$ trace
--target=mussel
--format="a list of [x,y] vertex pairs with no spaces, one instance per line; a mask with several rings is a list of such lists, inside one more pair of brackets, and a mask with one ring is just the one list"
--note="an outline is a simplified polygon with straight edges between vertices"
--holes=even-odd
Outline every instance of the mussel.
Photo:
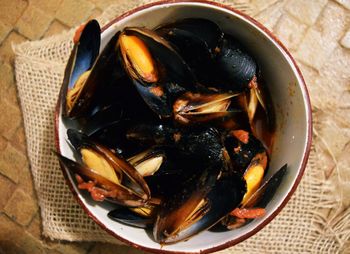
[[91,21],[82,26],[75,39],[75,44],[67,66],[61,92],[62,119],[68,130],[67,135],[73,151],[74,160],[57,153],[61,166],[74,175],[79,189],[88,191],[94,200],[111,202],[114,207],[108,214],[108,218],[127,225],[144,228],[155,241],[165,245],[185,240],[203,231],[221,226],[225,230],[242,226],[248,221],[265,215],[265,209],[286,173],[286,165],[267,180],[274,129],[273,108],[258,64],[240,42],[238,34],[232,35],[223,31],[216,23],[206,19],[192,18],[180,20],[160,26],[152,30],[144,27],[127,27],[114,34],[99,54],[101,28],[96,21]]
[[133,213],[130,209],[123,207],[121,207],[111,211],[108,213],[108,217],[118,222],[128,225],[140,228],[146,228],[150,226],[154,223],[154,218],[151,217],[153,216],[143,216],[134,212]]
[[214,76],[213,72],[215,51],[223,37],[223,33],[216,23],[205,19],[199,19],[189,18],[187,19],[181,20],[174,23],[167,24],[158,28],[156,31],[170,42],[184,59],[195,75],[198,82],[208,85],[212,84],[214,81]]
[[81,27],[83,29],[78,30],[75,39],[75,43],[66,67],[61,94],[62,107],[64,111],[64,115],[70,116],[75,116],[81,112],[85,108],[89,106],[91,96],[91,93],[89,98],[84,98],[80,97],[89,86],[94,86],[94,82],[86,82],[89,79],[92,67],[99,53],[100,43],[100,26],[96,20],[91,20]]
[[153,31],[143,28],[127,28],[121,34],[119,38],[119,43],[120,51],[125,69],[134,83],[137,89],[142,97],[152,110],[162,118],[170,117],[172,113],[172,104],[175,97],[189,89],[194,89],[194,77],[186,63],[184,61],[170,45],[170,44]]
[[156,241],[166,245],[187,239],[209,228],[214,225],[230,212],[234,208],[238,206],[241,202],[246,189],[245,182],[239,174],[221,168],[225,164],[216,164],[197,172],[187,179],[186,184],[187,187],[164,202],[158,214],[153,230],[153,234]]
[[230,157],[231,162],[236,169],[242,173],[243,173],[250,163],[255,155],[260,153],[264,153],[265,149],[262,143],[251,133],[245,130],[231,130],[226,136],[224,142],[227,150]]
[[215,58],[215,63],[217,74],[217,83],[222,85],[221,89],[237,92],[241,92],[248,89],[248,86],[255,76],[257,72],[257,65],[255,61],[242,47],[237,41],[236,39],[229,35],[226,34],[217,49],[217,54]]
[[[75,172],[84,176],[93,181],[97,178],[105,179],[115,184],[114,188],[118,194],[125,192],[139,198],[136,203],[133,198],[132,200],[124,199],[120,199],[117,197],[112,196],[113,200],[117,203],[128,205],[135,204],[139,205],[141,198],[143,203],[149,199],[150,195],[150,191],[146,183],[143,178],[133,166],[127,161],[111,151],[111,150],[91,140],[85,134],[72,130],[68,130],[68,138],[78,154],[82,163],[81,167],[77,166],[74,166]],[[67,160],[60,159],[62,163],[67,162]]]
[[229,109],[231,102],[231,98],[237,96],[238,94],[225,93],[219,94],[216,93],[212,94],[208,94],[187,92],[178,98],[175,102],[173,106],[174,115],[174,119],[180,123],[185,124],[201,123],[211,121],[211,120],[229,115],[230,113],[239,112],[241,109]]
[[256,190],[244,201],[236,208],[232,211],[220,221],[220,224],[217,224],[215,229],[217,230],[223,227],[226,229],[234,229],[242,226],[251,220],[257,218],[263,217],[265,214],[265,209],[264,209],[271,200],[281,183],[284,177],[287,173],[287,164],[285,164],[277,171]]

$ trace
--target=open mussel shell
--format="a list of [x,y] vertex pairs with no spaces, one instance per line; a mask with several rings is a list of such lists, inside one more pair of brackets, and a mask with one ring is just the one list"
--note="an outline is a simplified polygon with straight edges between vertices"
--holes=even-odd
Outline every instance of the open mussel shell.
[[269,202],[270,202],[288,171],[288,167],[287,164],[285,164],[260,186],[258,190],[254,192],[251,196],[245,203],[243,206],[248,208],[253,207],[258,207],[265,208]]
[[267,155],[265,151],[264,151],[255,155],[253,158],[245,171],[243,176],[246,182],[247,186],[247,191],[244,196],[242,202],[243,206],[257,190],[261,185],[264,176],[266,172],[265,171],[267,167],[268,159]]
[[170,117],[172,113],[172,104],[175,97],[189,89],[193,89],[194,83],[194,76],[185,62],[170,45],[168,42],[154,32],[144,28],[125,28],[121,34],[119,40],[119,46],[124,68],[132,80],[138,91],[144,100],[153,111],[161,117]]
[[[273,198],[285,175],[287,174],[288,170],[287,164],[285,164],[260,186],[259,189],[254,192],[246,202],[242,202],[239,208],[242,209],[256,209],[263,210]],[[247,218],[243,219],[231,215],[227,215],[218,223],[210,230],[212,231],[219,232],[226,231],[227,229],[231,230],[242,226],[252,221],[252,218]]]
[[[108,105],[106,99],[104,90],[106,86],[115,83],[125,75],[119,59],[117,55],[116,47],[117,41],[119,37],[119,33],[116,33],[110,40],[100,54],[93,61],[93,65],[89,67],[88,71],[72,76],[72,81],[69,82],[68,90],[66,96],[66,115],[69,117],[76,117],[89,116],[89,115],[96,105]],[[76,61],[72,63],[74,70],[83,57],[78,58],[78,54]],[[90,55],[86,51],[81,54]],[[85,37],[81,37],[82,40]],[[99,50],[99,43],[98,48]]]
[[180,183],[182,187],[178,192],[174,193],[163,202],[159,212],[157,218],[153,231],[154,237],[157,242],[164,243],[169,235],[175,235],[180,231],[181,227],[186,221],[187,218],[192,216],[193,213],[208,193],[214,184],[220,170],[210,168],[206,168],[199,171],[187,173],[187,179],[182,183]]
[[241,111],[238,109],[234,110],[229,108],[232,98],[239,94],[223,93],[197,93],[187,92],[178,98],[173,105],[174,117],[176,121],[182,124],[192,124],[205,123],[215,119],[224,117],[230,114],[235,113]]
[[103,200],[105,199],[117,204],[125,206],[136,207],[145,205],[145,200],[134,192],[123,186],[115,183],[106,178],[102,176],[97,172],[93,169],[89,168],[82,164],[78,163],[63,156],[56,152],[56,154],[59,160],[61,166],[66,170],[86,179],[87,181],[91,181],[95,183],[98,187],[93,187],[88,189],[91,193],[92,197],[97,200]]
[[264,145],[268,150],[272,147],[273,138],[273,134],[276,127],[274,111],[271,104],[267,102],[271,101],[271,100],[264,81],[260,73],[255,77],[253,78],[249,85],[249,91],[246,91],[245,96],[246,100],[245,107],[249,121],[251,131]]
[[246,169],[251,162],[255,155],[262,152],[265,152],[265,149],[262,143],[252,134],[245,130],[233,130],[228,133],[224,140],[225,147],[230,157],[233,166],[235,170],[239,171],[243,174]]
[[132,165],[118,155],[114,153],[108,148],[100,144],[97,144],[84,134],[75,130],[69,129],[67,132],[68,137],[70,142],[74,147],[81,155],[82,149],[87,149],[85,150],[90,151],[94,154],[98,155],[103,161],[105,163],[111,166],[115,170],[121,172],[127,176],[126,179],[128,179],[133,188],[133,191],[137,192],[142,198],[146,200],[150,197],[150,191],[148,186],[141,175],[137,171]]
[[196,183],[191,183],[191,186],[195,186],[193,190],[189,185],[180,193],[164,203],[158,215],[153,231],[154,236],[157,241],[163,244],[170,244],[185,240],[213,226],[225,216],[233,209],[239,205],[246,190],[245,182],[239,174],[225,174],[215,175],[215,170],[211,169],[209,173],[204,170],[202,175],[196,179]]
[[151,176],[157,173],[164,163],[165,159],[166,161],[166,156],[165,152],[161,149],[156,148],[152,148],[137,154],[129,158],[128,157],[128,162],[138,171],[140,175],[144,177]]
[[134,212],[133,213],[130,209],[123,207],[121,207],[111,211],[108,213],[108,217],[114,220],[123,224],[135,227],[142,228],[147,228],[151,226],[154,222],[154,217],[151,216],[149,217],[142,216]]
[[77,32],[75,40],[76,40],[69,59],[65,70],[61,94],[61,103],[63,107],[64,112],[63,112],[65,116],[70,116],[74,115],[75,105],[79,97],[84,81],[83,79],[87,77],[89,73],[88,71],[91,69],[98,55],[100,46],[101,36],[100,26],[96,20],[92,20],[83,25],[82,29]]

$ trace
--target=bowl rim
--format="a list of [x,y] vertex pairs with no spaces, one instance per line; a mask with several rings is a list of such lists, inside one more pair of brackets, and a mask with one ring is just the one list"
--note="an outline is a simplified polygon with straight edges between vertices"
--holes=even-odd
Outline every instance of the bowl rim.
[[[303,92],[302,95],[306,106],[307,128],[307,139],[305,152],[302,159],[302,163],[298,170],[298,174],[290,190],[285,197],[282,202],[272,213],[253,229],[239,237],[233,240],[228,241],[219,245],[200,250],[200,253],[210,253],[222,250],[233,246],[249,238],[258,232],[273,220],[288,202],[293,194],[296,190],[300,182],[305,171],[311,149],[312,137],[312,112],[309,93],[301,71],[296,62],[289,51],[273,33],[258,21],[246,14],[232,7],[219,2],[215,2],[206,0],[162,0],[142,5],[127,11],[112,20],[101,28],[101,33],[117,22],[133,14],[152,7],[171,4],[192,3],[199,3],[224,9],[234,13],[244,20],[252,23],[264,32],[267,37],[277,44],[291,61],[290,65],[295,68],[296,73],[299,78],[300,87]],[[67,184],[73,195],[88,216],[94,220],[102,229],[114,237],[130,246],[138,249],[155,253],[193,254],[193,252],[166,250],[146,247],[135,243],[126,239],[109,229],[99,220],[95,217],[85,205],[74,188],[65,170],[60,166],[62,172]],[[60,152],[59,134],[60,102],[59,98],[61,97],[62,90],[60,90],[54,114],[55,147],[58,152]]]

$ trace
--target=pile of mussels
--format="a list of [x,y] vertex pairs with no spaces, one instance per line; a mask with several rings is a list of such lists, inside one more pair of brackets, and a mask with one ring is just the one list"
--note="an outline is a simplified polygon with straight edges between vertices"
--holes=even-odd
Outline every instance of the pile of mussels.
[[153,231],[154,240],[165,245],[184,240],[204,230],[227,230],[239,227],[255,218],[264,216],[266,205],[274,194],[286,171],[286,165],[276,172],[268,181],[264,180],[268,165],[274,130],[273,111],[256,62],[231,35],[222,32],[218,25],[206,19],[186,19],[151,30],[139,27],[128,27],[114,35],[100,53],[101,30],[96,20],[90,21],[77,30],[74,40],[75,44],[66,68],[60,99],[62,111],[62,119],[68,130],[67,134],[74,151],[75,161],[57,154],[62,167],[74,174],[79,189],[88,191],[94,200],[114,203],[116,208],[107,214],[112,220]]

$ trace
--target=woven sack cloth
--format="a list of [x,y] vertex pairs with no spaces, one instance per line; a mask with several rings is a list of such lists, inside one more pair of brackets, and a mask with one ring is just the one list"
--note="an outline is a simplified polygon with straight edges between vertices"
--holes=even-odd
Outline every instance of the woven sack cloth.
[[[321,91],[310,83],[311,98],[317,98],[316,105],[314,109],[314,142],[305,174],[297,190],[290,201],[278,216],[268,226],[246,241],[218,253],[327,253],[346,252],[350,250],[348,242],[350,237],[349,184],[343,179],[349,179],[349,174],[350,163],[348,157],[350,146],[346,145],[344,151],[338,151],[335,156],[333,146],[337,146],[337,140],[339,136],[349,141],[349,119],[341,117],[342,112],[347,113],[347,109],[337,104],[338,99],[344,91],[340,84],[338,88],[333,86],[328,93]],[[91,219],[84,212],[73,197],[66,184],[56,158],[52,153],[54,146],[54,110],[63,76],[64,68],[73,45],[72,40],[74,29],[70,31],[41,41],[23,43],[14,47],[16,58],[15,62],[17,86],[23,114],[27,144],[27,149],[33,177],[41,211],[43,235],[52,239],[75,241],[95,241],[120,243],[104,231]],[[142,3],[138,1],[128,1],[128,4],[111,6],[103,13],[99,19],[100,24],[106,24],[109,20]],[[225,3],[249,13],[259,13],[260,20],[266,20],[271,11],[251,10],[248,1],[225,1]],[[324,138],[325,134],[330,133],[335,127],[337,135]],[[333,143],[329,144],[328,139],[333,139]],[[322,105],[322,101],[327,101],[327,105]],[[331,165],[332,170],[330,172],[327,165]],[[328,105],[333,105],[331,110]]]

